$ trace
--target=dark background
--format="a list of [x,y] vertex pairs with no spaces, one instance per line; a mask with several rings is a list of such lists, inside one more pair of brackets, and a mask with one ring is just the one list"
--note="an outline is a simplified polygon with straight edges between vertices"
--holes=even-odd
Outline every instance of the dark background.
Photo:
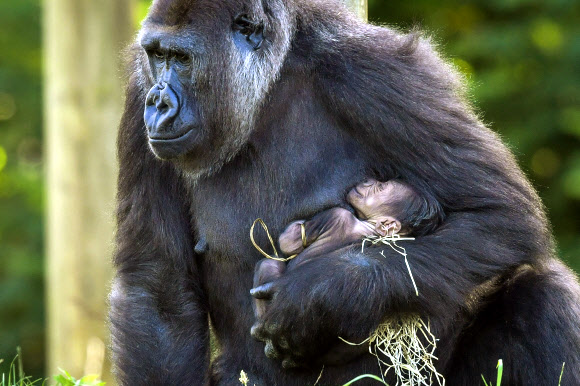
[[[580,271],[580,79],[580,0],[482,0],[478,1],[436,0],[369,0],[369,14],[372,22],[408,29],[418,26],[432,36],[439,48],[466,76],[472,100],[484,121],[501,135],[516,155],[521,166],[540,193],[552,222],[561,258],[576,270]],[[41,0],[0,0],[0,357],[6,360],[0,367],[0,373],[4,373],[18,346],[22,345],[27,373],[37,376],[43,375],[44,358],[43,229],[44,196],[42,114],[42,65]],[[136,28],[147,7],[147,1],[140,1],[136,6]]]

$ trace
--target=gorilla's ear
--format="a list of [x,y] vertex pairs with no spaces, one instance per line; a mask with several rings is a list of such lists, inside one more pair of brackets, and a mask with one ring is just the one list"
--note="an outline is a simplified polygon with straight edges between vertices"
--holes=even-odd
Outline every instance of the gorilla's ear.
[[382,237],[395,234],[400,232],[401,228],[401,222],[392,217],[387,217],[383,220],[375,222],[375,231]]

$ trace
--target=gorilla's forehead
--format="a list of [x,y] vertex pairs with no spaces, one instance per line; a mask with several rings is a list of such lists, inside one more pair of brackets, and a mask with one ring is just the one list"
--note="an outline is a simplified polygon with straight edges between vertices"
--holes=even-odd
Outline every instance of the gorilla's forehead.
[[230,0],[226,1],[222,0],[155,0],[150,10],[148,19],[153,23],[173,26],[189,24],[197,20],[210,19],[216,21],[222,18],[230,19],[233,13],[238,12],[251,6],[254,0]]

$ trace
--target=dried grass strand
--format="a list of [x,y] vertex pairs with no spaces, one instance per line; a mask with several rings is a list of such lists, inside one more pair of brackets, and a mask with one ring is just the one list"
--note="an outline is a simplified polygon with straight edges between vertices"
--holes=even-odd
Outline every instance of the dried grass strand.
[[[393,231],[391,234],[387,234],[386,236],[381,236],[371,235],[366,237],[362,242],[361,252],[364,253],[365,243],[369,243],[373,245],[382,244],[387,245],[393,249],[396,252],[403,256],[410,277],[417,297],[419,294],[407,257],[407,253],[405,248],[397,244],[398,241],[412,241],[416,238],[408,237],[402,237]],[[384,257],[386,257],[383,250],[379,253]]]
[[[293,255],[287,258],[280,258],[277,251],[275,244],[266,224],[261,218],[257,218],[253,223],[250,230],[250,238],[253,245],[264,257],[274,260],[284,262],[291,260],[298,255]],[[265,252],[256,242],[254,238],[254,227],[259,223],[266,233],[270,243],[273,249],[274,257]]]

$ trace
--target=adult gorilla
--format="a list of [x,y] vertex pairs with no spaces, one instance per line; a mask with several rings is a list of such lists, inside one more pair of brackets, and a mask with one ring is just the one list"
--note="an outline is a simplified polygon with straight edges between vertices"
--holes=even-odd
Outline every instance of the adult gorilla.
[[[116,265],[118,272],[111,297],[114,357],[120,382],[125,385],[176,385],[235,384],[243,369],[255,385],[312,385],[326,362],[319,384],[337,385],[363,373],[378,373],[376,359],[366,353],[342,365],[330,365],[327,354],[335,349],[339,336],[353,341],[362,340],[387,316],[399,312],[416,312],[429,319],[439,343],[437,367],[451,385],[479,384],[480,374],[492,375],[497,358],[504,359],[504,382],[511,385],[554,384],[565,361],[563,384],[580,384],[579,287],[573,274],[554,258],[554,247],[540,200],[499,138],[481,124],[462,96],[460,79],[437,55],[426,38],[361,23],[334,2],[293,0],[156,0],[138,38],[119,138],[120,168]],[[343,206],[346,191],[368,176],[383,180],[398,177],[416,188],[445,219],[434,233],[405,244],[420,294],[417,298],[401,257],[378,248],[315,259],[287,273],[269,289],[272,299],[263,320],[254,321],[250,292],[254,267],[260,256],[250,244],[249,228],[255,218],[263,217],[276,237],[287,224],[334,206]],[[222,351],[220,357],[209,365],[208,318],[213,325]]]

